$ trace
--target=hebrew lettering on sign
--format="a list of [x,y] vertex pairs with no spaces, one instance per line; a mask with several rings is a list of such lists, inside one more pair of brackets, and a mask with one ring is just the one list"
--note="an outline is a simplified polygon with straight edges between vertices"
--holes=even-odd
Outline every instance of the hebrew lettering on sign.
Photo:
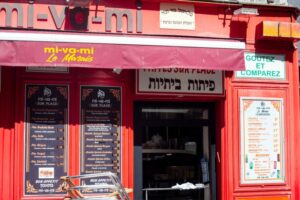
[[169,93],[180,94],[178,93],[187,94],[223,94],[223,71],[205,70],[183,69],[171,68],[173,69],[150,69],[138,70],[137,84],[137,92],[151,94],[151,92],[160,93]]
[[148,88],[151,89],[160,89],[161,87],[166,90],[167,89],[171,90],[172,89],[174,88],[176,90],[181,90],[181,81],[180,79],[176,79],[170,78],[172,79],[166,78],[155,78],[149,77],[149,84]]
[[212,80],[206,80],[188,79],[188,90],[206,90],[207,87],[209,91],[214,91],[215,89],[215,82]]

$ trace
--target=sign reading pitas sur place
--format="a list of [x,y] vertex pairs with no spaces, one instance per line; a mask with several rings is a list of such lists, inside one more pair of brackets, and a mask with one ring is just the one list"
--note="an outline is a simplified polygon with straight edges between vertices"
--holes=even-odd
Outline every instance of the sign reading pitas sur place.
[[146,93],[154,94],[152,93],[168,94],[172,93],[177,94],[185,94],[189,95],[200,94],[223,94],[223,72],[215,70],[189,69],[175,68],[168,69],[143,69],[137,71],[137,93]]

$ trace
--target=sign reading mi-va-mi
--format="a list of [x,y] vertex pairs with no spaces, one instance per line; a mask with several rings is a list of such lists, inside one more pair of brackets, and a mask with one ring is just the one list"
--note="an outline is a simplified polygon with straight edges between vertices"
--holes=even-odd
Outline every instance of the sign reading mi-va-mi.
[[243,71],[236,71],[235,76],[238,78],[251,78],[268,79],[285,80],[286,78],[285,63],[285,57],[284,55],[262,54],[246,52],[244,55],[245,63],[245,70]]

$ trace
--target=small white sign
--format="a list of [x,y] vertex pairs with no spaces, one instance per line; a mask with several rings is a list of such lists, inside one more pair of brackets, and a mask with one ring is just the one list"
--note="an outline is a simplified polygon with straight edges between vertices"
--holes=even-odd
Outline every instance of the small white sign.
[[27,67],[26,70],[28,72],[37,72],[52,73],[68,73],[69,69],[68,71],[68,67]]
[[174,68],[168,69],[145,69],[137,71],[137,93],[148,93],[171,94],[169,93],[180,94],[223,94],[223,72],[215,70],[192,69]]
[[246,3],[261,4],[268,4],[267,0],[238,0],[239,3]]
[[195,30],[195,16],[194,5],[188,4],[183,4],[165,3],[161,3],[160,6],[160,28],[167,29],[176,29],[191,30]]
[[39,168],[39,179],[53,179],[54,177],[54,169],[53,167],[49,168],[51,167],[45,167],[43,168]]
[[280,183],[284,182],[285,171],[284,168],[284,131],[283,108],[283,99],[271,98],[254,98],[242,97],[240,102],[241,116],[241,183],[245,184],[268,183]]
[[285,80],[286,78],[285,56],[284,55],[262,54],[246,52],[244,55],[245,63],[245,70],[243,71],[236,71],[234,75],[238,78],[253,78],[266,79],[281,80]]

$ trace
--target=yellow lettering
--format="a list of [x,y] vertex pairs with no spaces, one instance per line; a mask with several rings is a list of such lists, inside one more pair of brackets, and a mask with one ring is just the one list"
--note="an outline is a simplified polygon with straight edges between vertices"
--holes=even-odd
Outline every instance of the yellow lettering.
[[58,58],[53,52],[48,58],[46,61],[46,62],[50,63],[54,62],[58,60]]

